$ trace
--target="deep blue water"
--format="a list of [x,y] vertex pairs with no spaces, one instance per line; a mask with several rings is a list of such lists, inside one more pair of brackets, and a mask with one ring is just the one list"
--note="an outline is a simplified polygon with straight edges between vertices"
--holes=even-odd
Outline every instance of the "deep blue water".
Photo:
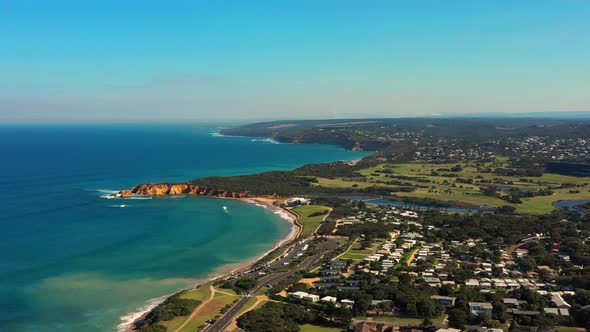
[[[0,331],[116,331],[121,317],[152,299],[185,287],[208,275],[220,267],[256,257],[266,251],[289,231],[289,225],[267,210],[237,201],[203,197],[159,198],[148,200],[118,200],[101,198],[105,191],[126,188],[141,182],[182,181],[202,176],[244,174],[270,170],[294,168],[304,164],[361,158],[367,153],[347,151],[334,146],[316,145],[275,144],[267,140],[238,137],[215,137],[212,129],[185,126],[13,127],[0,127],[0,305]],[[223,211],[222,206],[227,206],[229,213]]]

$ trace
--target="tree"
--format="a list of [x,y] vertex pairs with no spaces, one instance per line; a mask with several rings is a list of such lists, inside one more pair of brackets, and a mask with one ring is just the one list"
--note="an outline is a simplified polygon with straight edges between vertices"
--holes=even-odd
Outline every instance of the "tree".
[[509,332],[514,332],[519,331],[520,328],[518,322],[514,320],[510,321]]
[[438,313],[434,301],[428,298],[423,297],[418,300],[416,304],[417,309],[418,313],[419,314],[423,317],[427,318],[431,318],[437,316]]
[[410,316],[417,316],[418,314],[418,312],[417,307],[415,302],[411,302],[407,304],[405,310],[406,314]]
[[448,314],[449,325],[456,328],[463,329],[468,317],[466,312],[462,310],[458,309],[452,309]]
[[252,277],[247,277],[238,280],[234,283],[234,287],[239,291],[237,292],[242,292],[247,291],[255,287],[257,283],[256,279]]

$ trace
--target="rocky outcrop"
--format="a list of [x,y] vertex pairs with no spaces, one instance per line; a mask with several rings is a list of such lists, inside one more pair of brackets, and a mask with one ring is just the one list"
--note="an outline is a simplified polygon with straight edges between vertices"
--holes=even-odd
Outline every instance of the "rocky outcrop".
[[127,198],[133,195],[147,195],[152,196],[175,195],[197,195],[221,197],[232,198],[243,198],[250,197],[247,192],[235,192],[213,189],[192,184],[193,183],[156,183],[152,184],[140,184],[130,189],[119,191],[120,197]]

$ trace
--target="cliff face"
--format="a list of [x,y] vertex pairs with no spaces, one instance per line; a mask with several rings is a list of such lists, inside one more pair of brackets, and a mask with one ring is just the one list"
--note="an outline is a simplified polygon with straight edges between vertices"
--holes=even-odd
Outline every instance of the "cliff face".
[[141,184],[127,190],[122,190],[119,194],[124,198],[129,197],[133,194],[154,196],[171,195],[193,195],[214,196],[219,197],[242,198],[249,197],[248,192],[235,192],[219,190],[203,187],[189,183],[158,183],[154,184]]

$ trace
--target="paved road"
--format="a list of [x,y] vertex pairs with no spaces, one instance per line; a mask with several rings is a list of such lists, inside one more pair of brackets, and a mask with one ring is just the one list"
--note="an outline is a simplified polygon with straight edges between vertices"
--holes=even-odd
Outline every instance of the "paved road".
[[326,247],[327,251],[322,250],[317,254],[308,257],[295,268],[288,272],[279,272],[268,275],[260,279],[256,287],[252,290],[250,294],[242,298],[228,311],[220,318],[206,329],[207,332],[224,332],[225,330],[230,324],[234,318],[241,310],[255,293],[267,285],[275,285],[288,278],[296,272],[300,270],[308,269],[317,264],[325,253],[335,249],[338,245],[334,243],[329,244],[332,241],[328,241]]

